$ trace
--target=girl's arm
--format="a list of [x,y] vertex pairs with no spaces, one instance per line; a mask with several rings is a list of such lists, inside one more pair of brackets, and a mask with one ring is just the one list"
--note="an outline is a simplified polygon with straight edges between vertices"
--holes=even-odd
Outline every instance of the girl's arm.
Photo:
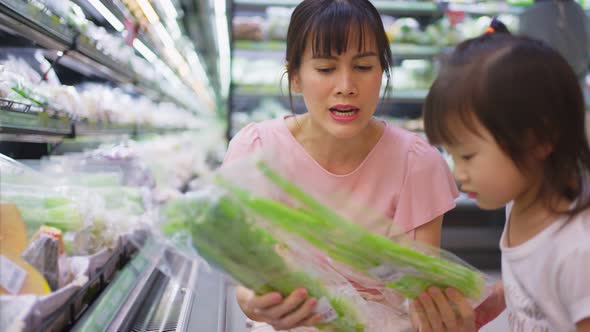
[[581,321],[576,324],[577,330],[577,332],[590,332],[590,318],[587,318]]

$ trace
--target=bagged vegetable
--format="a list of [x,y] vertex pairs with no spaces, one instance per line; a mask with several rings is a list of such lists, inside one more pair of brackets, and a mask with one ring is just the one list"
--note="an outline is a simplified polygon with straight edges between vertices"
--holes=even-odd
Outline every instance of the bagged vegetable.
[[386,238],[369,231],[349,217],[362,218],[363,224],[371,224],[370,220],[384,218],[367,207],[339,193],[317,196],[322,197],[322,201],[308,193],[280,174],[272,166],[271,158],[250,160],[231,167],[226,167],[217,174],[217,183],[223,187],[251,213],[265,220],[272,229],[279,229],[292,236],[298,236],[330,256],[335,268],[342,271],[343,276],[353,275],[362,276],[356,283],[361,283],[372,279],[408,298],[412,299],[431,286],[456,288],[474,302],[479,302],[487,296],[486,285],[494,283],[482,273],[447,251],[430,247],[407,238],[400,230],[389,232],[397,235]]
[[259,223],[236,200],[214,187],[208,187],[201,190],[170,201],[162,208],[163,226],[164,234],[171,238],[188,233],[191,237],[191,243],[200,255],[209,262],[223,270],[241,284],[261,294],[276,290],[285,296],[299,287],[305,287],[311,296],[317,297],[319,303],[316,309],[323,315],[324,320],[319,327],[329,327],[337,331],[364,331],[368,322],[362,299],[350,284],[330,270],[329,266],[321,262],[319,257],[307,254],[305,243],[286,242],[280,241]]

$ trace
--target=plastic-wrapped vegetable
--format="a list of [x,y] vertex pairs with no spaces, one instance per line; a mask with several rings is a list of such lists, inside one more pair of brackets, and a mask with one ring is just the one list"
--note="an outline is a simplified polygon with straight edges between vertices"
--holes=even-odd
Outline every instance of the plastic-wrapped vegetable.
[[[277,291],[285,295],[290,293],[299,287],[305,287],[311,296],[315,297],[326,306],[319,309],[324,316],[324,322],[318,327],[330,327],[337,331],[364,331],[366,322],[361,305],[362,299],[357,295],[356,302],[354,296],[343,296],[341,291],[336,293],[327,287],[331,278],[339,278],[336,274],[330,276],[327,267],[321,268],[321,264],[312,264],[313,259],[290,262],[296,255],[289,256],[289,252],[296,249],[286,243],[278,241],[274,236],[258,224],[240,204],[228,196],[211,190],[204,190],[197,194],[187,195],[169,202],[163,208],[164,225],[162,230],[169,236],[180,233],[189,233],[192,237],[192,244],[203,258],[222,269],[240,283],[260,294],[272,291]],[[350,284],[346,284],[351,292],[356,293]]]
[[[250,211],[263,218],[274,226],[299,236],[326,253],[335,260],[373,277],[407,297],[414,298],[430,286],[454,287],[473,300],[480,300],[485,294],[485,280],[483,274],[443,250],[425,247],[407,239],[398,243],[368,231],[325,206],[272,169],[264,162],[257,162],[257,167],[264,175],[263,180],[258,179],[258,183],[251,183],[250,191],[269,185],[264,179],[283,190],[301,208],[292,208],[281,203],[263,196],[255,195],[233,184],[226,178],[218,177],[218,183],[223,186]],[[244,170],[242,164],[240,172],[256,172],[256,170]]]
[[80,206],[74,201],[68,198],[50,190],[45,190],[45,192],[40,192],[33,187],[29,186],[10,185],[4,184],[2,192],[1,201],[15,204],[19,209],[27,227],[27,232],[29,237],[43,225],[57,228],[63,231],[75,231],[81,229],[84,225],[84,213]]

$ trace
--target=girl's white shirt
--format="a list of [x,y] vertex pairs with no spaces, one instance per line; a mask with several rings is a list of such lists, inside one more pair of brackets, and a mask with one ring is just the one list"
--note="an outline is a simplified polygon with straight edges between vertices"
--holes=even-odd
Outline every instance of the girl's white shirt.
[[590,210],[583,211],[572,218],[562,217],[527,242],[514,247],[507,247],[505,239],[513,203],[509,203],[506,208],[507,221],[500,242],[500,247],[502,254],[502,277],[504,284],[510,331],[557,331],[561,332],[576,331],[576,323],[586,318],[590,318]]

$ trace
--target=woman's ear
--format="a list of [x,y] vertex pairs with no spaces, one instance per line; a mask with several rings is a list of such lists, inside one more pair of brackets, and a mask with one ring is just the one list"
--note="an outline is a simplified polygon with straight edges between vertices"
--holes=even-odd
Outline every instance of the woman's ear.
[[301,85],[300,84],[300,80],[297,73],[294,73],[292,78],[291,81],[291,90],[296,93],[302,93]]
[[548,143],[542,143],[537,145],[534,149],[534,154],[535,158],[542,161],[543,160],[547,159],[549,155],[553,152],[554,149],[552,144]]

